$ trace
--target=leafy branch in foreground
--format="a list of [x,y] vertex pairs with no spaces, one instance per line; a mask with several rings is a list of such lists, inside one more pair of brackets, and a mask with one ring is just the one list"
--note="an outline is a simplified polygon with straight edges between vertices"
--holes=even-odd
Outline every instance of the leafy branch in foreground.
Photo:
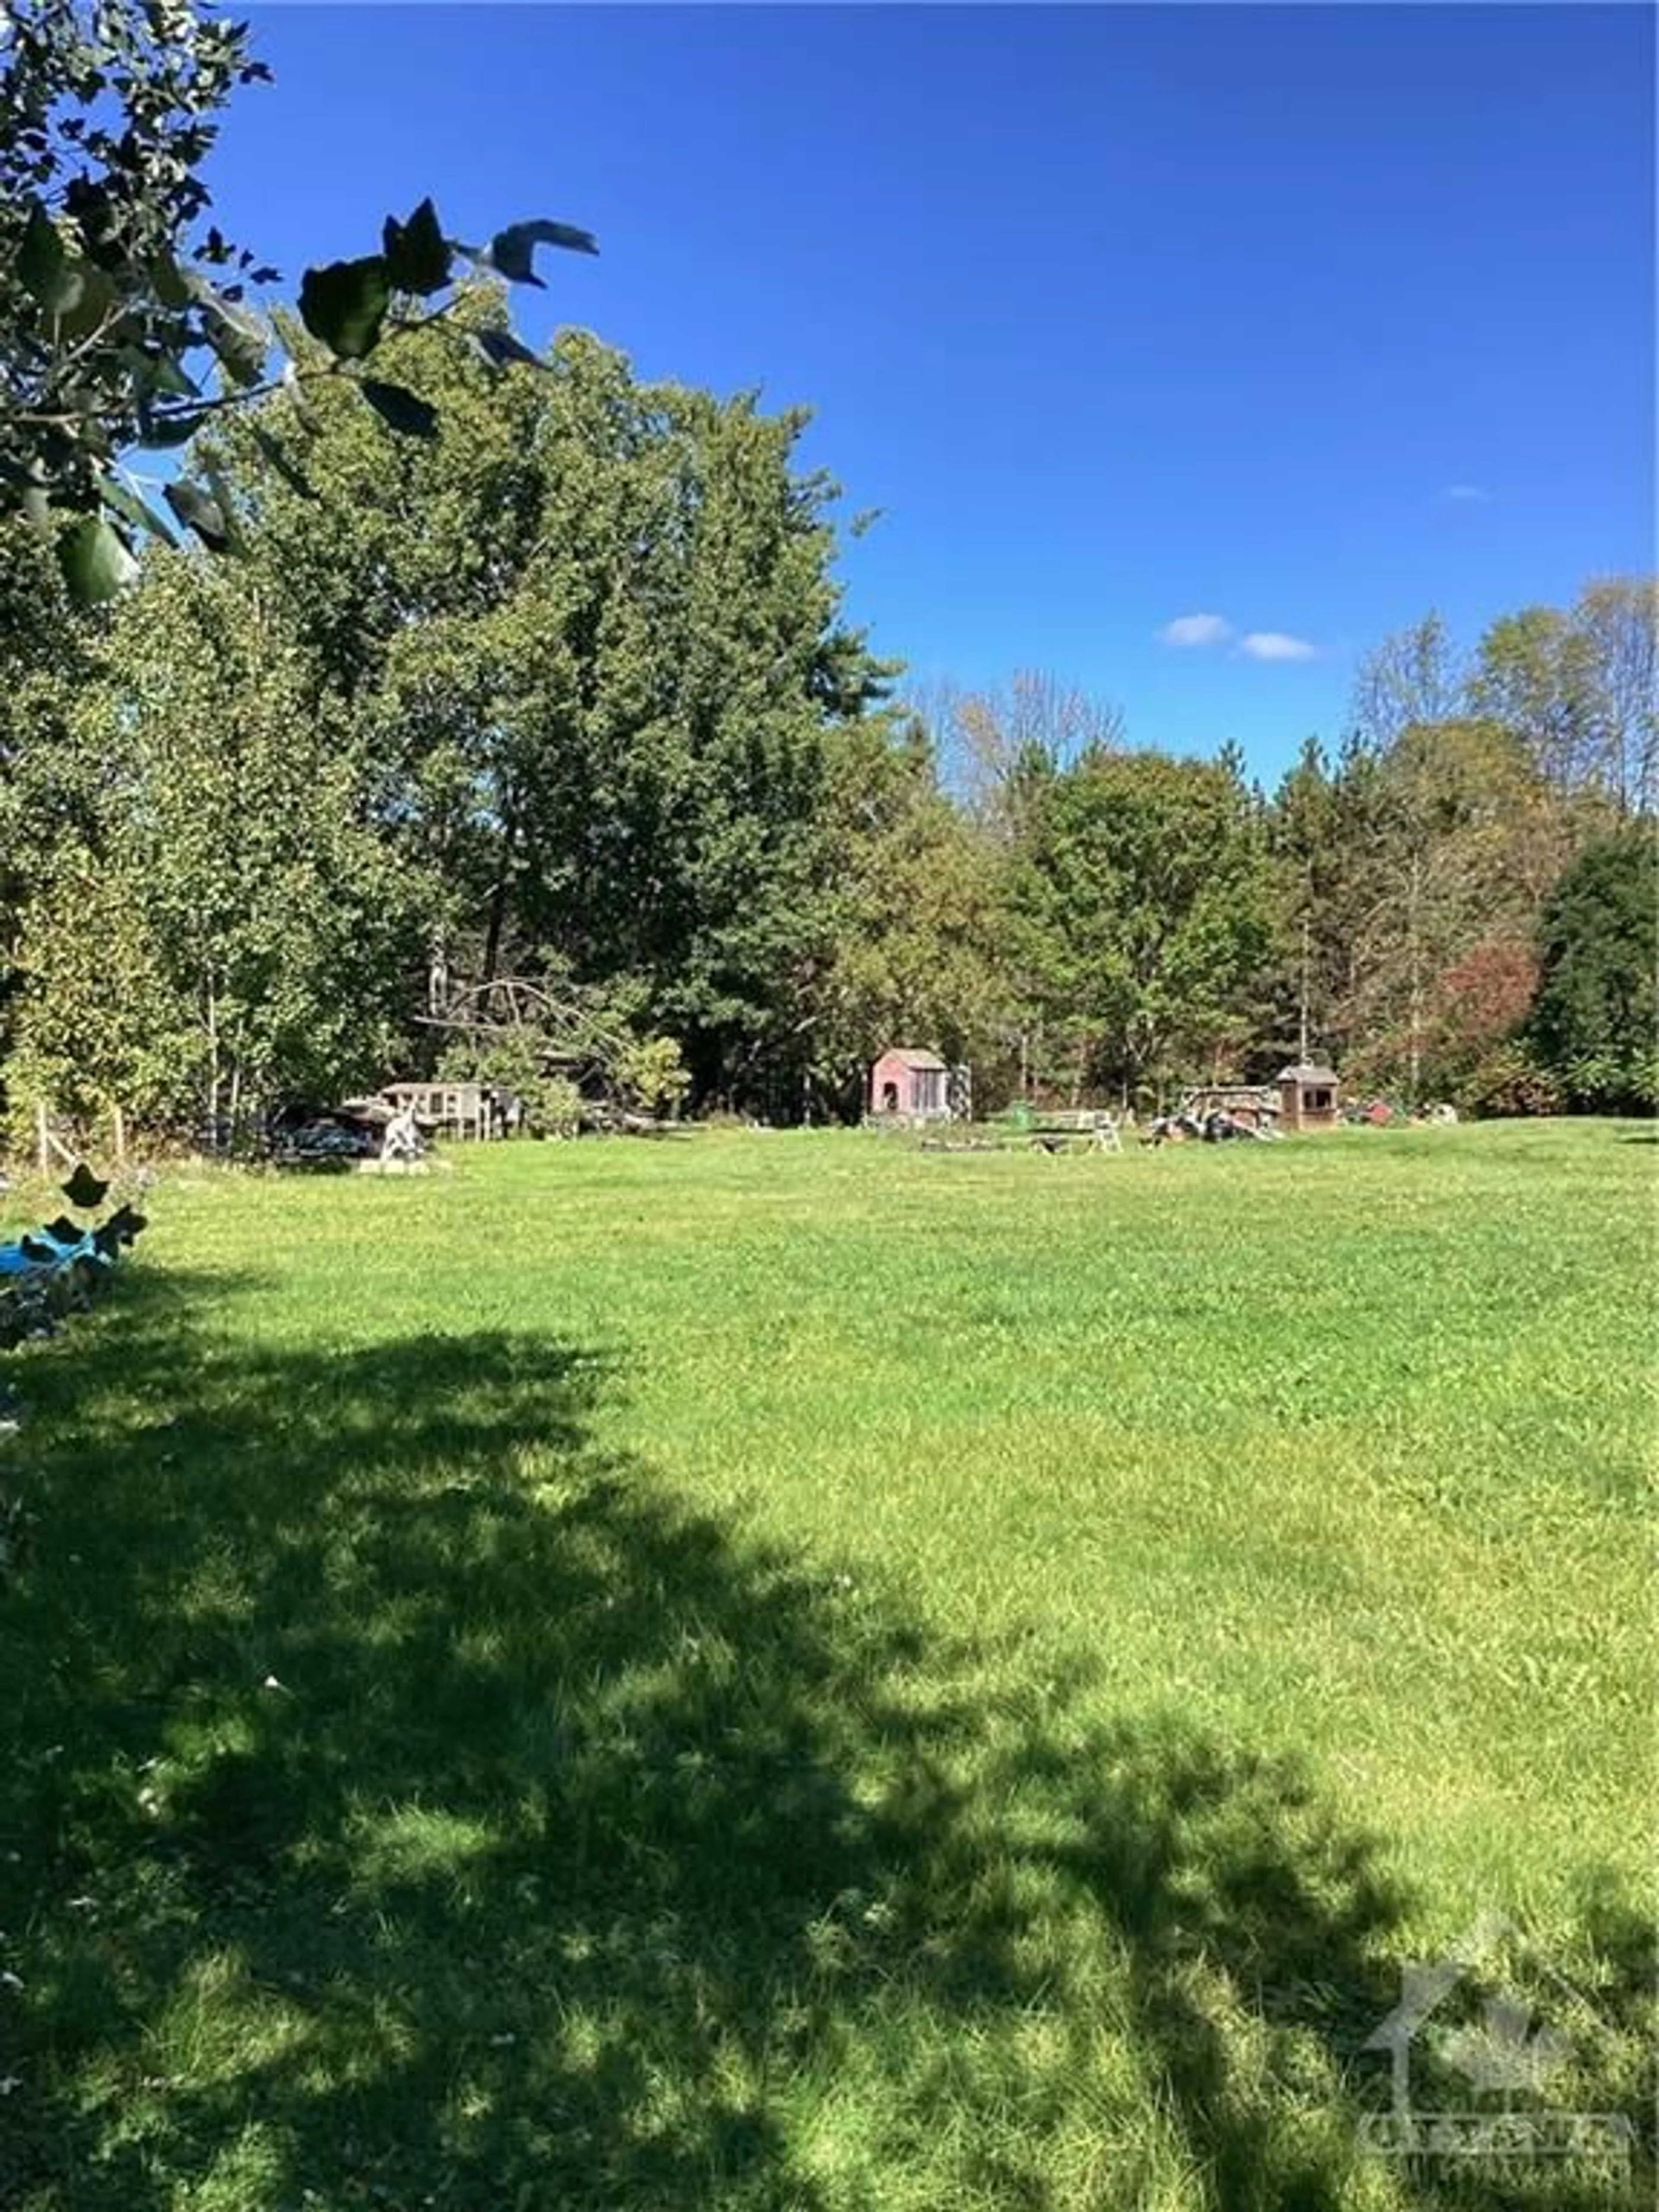
[[[0,513],[20,513],[53,539],[70,593],[82,604],[109,598],[134,573],[136,544],[149,535],[174,543],[173,529],[122,462],[133,450],[179,448],[223,410],[325,377],[354,382],[380,419],[399,435],[430,437],[437,419],[430,403],[380,371],[399,334],[443,319],[454,300],[457,267],[541,288],[534,264],[538,246],[594,253],[588,232],[542,218],[507,225],[481,247],[447,238],[429,197],[405,220],[386,219],[380,252],[306,269],[299,291],[299,321],[315,345],[298,359],[280,313],[263,313],[249,298],[279,276],[204,222],[211,201],[199,174],[233,90],[270,74],[247,53],[247,26],[218,20],[198,0],[13,0],[0,58]],[[213,483],[167,484],[162,496],[173,520],[217,551],[234,541],[228,501]],[[538,357],[507,332],[477,348],[495,368]]]

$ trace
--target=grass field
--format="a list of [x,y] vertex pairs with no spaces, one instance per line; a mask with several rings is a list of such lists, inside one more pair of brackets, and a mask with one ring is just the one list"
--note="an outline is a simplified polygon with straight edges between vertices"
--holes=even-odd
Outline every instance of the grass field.
[[[1650,1132],[1547,1123],[1082,1158],[931,1153],[850,1133],[496,1147],[422,1181],[164,1176],[126,1278],[100,1311],[9,1362],[27,1417],[0,1456],[27,1540],[0,1601],[0,2212],[541,2211],[1241,2212],[1243,2208],[1580,2207],[1651,2201],[1653,1643],[1644,1480],[1650,1436]],[[1412,2046],[1414,2109],[1616,2112],[1637,2124],[1633,2172],[1533,2154],[1504,2167],[1363,2155],[1358,2116],[1389,2106],[1389,2056],[1362,2048],[1422,1961],[1492,1911],[1512,1922]],[[1510,2069],[1461,2066],[1482,2021]]]

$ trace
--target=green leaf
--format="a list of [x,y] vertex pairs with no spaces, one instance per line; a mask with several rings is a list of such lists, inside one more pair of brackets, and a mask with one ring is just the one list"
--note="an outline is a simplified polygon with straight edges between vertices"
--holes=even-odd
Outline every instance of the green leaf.
[[91,335],[104,322],[118,295],[112,278],[91,262],[76,262],[71,270],[76,284],[74,296],[58,313],[59,332],[66,338],[76,339]]
[[200,271],[191,268],[181,273],[181,281],[190,296],[201,309],[203,335],[234,383],[244,387],[259,380],[271,341],[270,328],[262,316],[223,296]]
[[544,281],[533,270],[533,253],[536,245],[546,245],[568,251],[596,255],[599,248],[591,234],[571,226],[543,219],[536,219],[511,225],[495,234],[486,257],[490,265],[510,280],[544,288]]
[[108,1184],[96,1176],[84,1161],[79,1161],[69,1180],[60,1186],[63,1193],[77,1209],[89,1210],[100,1203],[107,1193]]
[[170,311],[178,312],[188,307],[192,296],[191,286],[172,254],[163,252],[152,259],[149,269],[150,277],[157,299]]
[[72,252],[40,206],[32,208],[18,252],[15,270],[19,279],[43,311],[58,320],[62,336],[78,337],[96,330],[117,297],[111,278],[94,263]]
[[314,500],[319,495],[301,470],[290,459],[278,440],[257,422],[248,426],[254,443],[274,471],[289,489],[307,500]]
[[395,290],[427,296],[441,290],[449,283],[453,250],[443,237],[433,202],[429,197],[422,202],[405,224],[388,216],[383,230],[384,257],[389,284]]
[[270,331],[262,318],[204,286],[201,291],[204,334],[230,380],[240,387],[247,388],[261,380],[270,343]]
[[141,535],[148,532],[175,549],[178,542],[167,524],[133,488],[113,476],[101,477],[99,489],[105,506]]
[[138,445],[149,450],[165,450],[178,447],[188,442],[205,418],[203,410],[191,410],[160,413],[141,412]]
[[82,605],[97,605],[112,598],[137,573],[137,563],[122,537],[101,514],[81,517],[58,540],[58,556],[70,597]]
[[481,330],[471,334],[477,349],[492,368],[501,368],[510,364],[518,364],[538,368],[546,368],[550,365],[510,331]]
[[121,358],[131,369],[136,383],[145,398],[161,397],[194,399],[200,398],[199,388],[184,371],[174,356],[163,352],[147,353],[135,346],[122,349]]
[[57,315],[73,305],[81,295],[81,264],[72,258],[54,225],[38,204],[30,212],[17,256],[16,275],[28,294],[46,313]]
[[362,359],[374,349],[391,299],[386,263],[381,256],[372,256],[306,270],[301,284],[300,313],[307,330],[340,359]]
[[403,386],[366,379],[359,386],[364,398],[393,431],[426,440],[435,435],[439,416],[434,407]]
[[229,550],[233,543],[233,528],[227,511],[211,493],[184,478],[164,487],[163,496],[179,521],[194,532],[210,550],[221,553]]
[[261,381],[270,341],[250,317],[215,316],[207,319],[206,332],[210,344],[231,380],[240,387],[249,388]]

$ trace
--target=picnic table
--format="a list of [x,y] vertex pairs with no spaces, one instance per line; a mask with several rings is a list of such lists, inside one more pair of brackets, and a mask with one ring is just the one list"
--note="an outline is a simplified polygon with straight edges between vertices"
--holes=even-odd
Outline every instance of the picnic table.
[[1054,1157],[1072,1151],[1121,1152],[1121,1137],[1116,1118],[1109,1112],[1092,1109],[1045,1113],[1035,1116],[1012,1139]]

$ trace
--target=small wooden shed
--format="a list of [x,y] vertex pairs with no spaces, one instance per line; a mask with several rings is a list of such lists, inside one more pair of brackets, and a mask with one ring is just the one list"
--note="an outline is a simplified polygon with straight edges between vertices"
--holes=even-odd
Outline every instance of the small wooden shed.
[[870,1079],[868,1109],[873,1118],[926,1120],[951,1118],[951,1108],[949,1093],[951,1072],[946,1061],[933,1052],[911,1048],[890,1048],[874,1063]]
[[1286,1132],[1306,1132],[1336,1128],[1340,1120],[1340,1079],[1329,1067],[1300,1062],[1280,1070],[1278,1080],[1280,1104],[1279,1127]]

